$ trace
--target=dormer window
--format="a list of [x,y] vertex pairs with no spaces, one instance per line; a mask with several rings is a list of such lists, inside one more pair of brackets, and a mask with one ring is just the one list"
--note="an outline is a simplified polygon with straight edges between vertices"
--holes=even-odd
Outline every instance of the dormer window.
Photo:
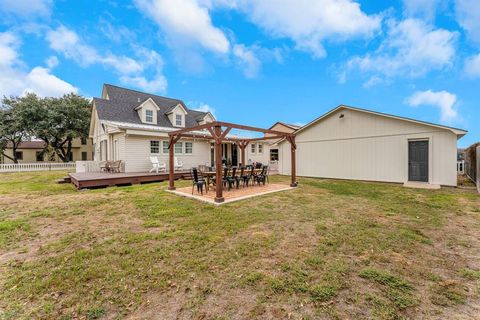
[[145,122],[153,123],[153,111],[151,110],[145,110]]
[[179,114],[176,114],[175,117],[175,125],[180,127],[183,126],[183,115]]

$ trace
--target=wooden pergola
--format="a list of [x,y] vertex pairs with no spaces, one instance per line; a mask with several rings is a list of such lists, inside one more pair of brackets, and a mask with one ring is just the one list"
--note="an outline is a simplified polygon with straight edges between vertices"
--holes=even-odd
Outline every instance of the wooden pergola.
[[[216,193],[215,202],[224,202],[222,179],[222,142],[236,142],[241,150],[242,165],[245,165],[245,151],[249,143],[257,141],[279,139],[285,139],[291,144],[291,187],[297,187],[296,174],[296,164],[295,153],[296,149],[295,138],[295,134],[282,132],[274,130],[260,128],[230,123],[215,121],[205,124],[173,131],[169,133],[169,190],[175,190],[174,177],[174,144],[181,138],[192,138],[213,139],[215,144],[216,189]],[[236,129],[249,131],[260,132],[268,135],[261,138],[242,138],[226,137],[232,129]],[[206,130],[210,133],[210,136],[206,134],[193,133],[191,132]]]

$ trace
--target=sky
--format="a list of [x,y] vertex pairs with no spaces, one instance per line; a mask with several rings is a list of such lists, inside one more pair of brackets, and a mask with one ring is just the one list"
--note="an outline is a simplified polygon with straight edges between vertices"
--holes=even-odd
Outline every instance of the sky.
[[189,108],[213,112],[218,120],[268,128],[277,121],[303,125],[341,104],[462,128],[470,132],[458,142],[462,148],[480,140],[480,0],[409,0],[387,1],[329,0],[102,0],[79,1],[68,0],[0,0],[0,96],[23,95],[27,92],[34,92],[41,96],[59,96],[72,91],[87,97],[100,97],[103,83],[111,84],[183,100]]

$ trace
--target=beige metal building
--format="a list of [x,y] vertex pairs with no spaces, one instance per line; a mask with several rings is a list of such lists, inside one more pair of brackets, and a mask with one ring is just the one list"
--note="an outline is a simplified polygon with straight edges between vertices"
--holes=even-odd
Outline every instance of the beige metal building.
[[[17,155],[18,163],[28,163],[51,162],[63,162],[58,156],[54,154],[46,155],[42,155],[42,151],[45,146],[45,142],[41,141],[24,141],[16,151]],[[74,139],[72,145],[72,161],[77,161],[84,160],[82,161],[93,160],[93,146],[92,139],[86,138],[88,139]],[[0,155],[0,163],[9,164],[14,162],[6,157]],[[8,144],[5,152],[7,156],[13,157],[13,150]]]
[[[420,182],[436,185],[456,186],[457,182],[456,170],[457,140],[468,132],[459,129],[341,105],[297,130],[296,140],[297,148],[297,174],[301,176],[404,183],[411,181]],[[284,141],[279,144],[280,156],[279,170],[281,174],[290,174],[290,144]]]

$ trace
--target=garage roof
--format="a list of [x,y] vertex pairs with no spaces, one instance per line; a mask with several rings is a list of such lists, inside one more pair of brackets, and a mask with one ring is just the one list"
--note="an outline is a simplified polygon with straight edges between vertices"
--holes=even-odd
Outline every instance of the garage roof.
[[414,123],[421,124],[433,127],[449,130],[454,133],[459,137],[457,138],[463,137],[469,131],[461,129],[447,126],[446,126],[424,121],[417,120],[409,118],[397,116],[389,114],[360,108],[344,105],[340,105],[312,121],[307,124],[294,132],[296,133],[300,132],[309,127],[320,121],[324,118],[340,109],[348,109],[356,111],[368,113],[390,118],[406,121]]

